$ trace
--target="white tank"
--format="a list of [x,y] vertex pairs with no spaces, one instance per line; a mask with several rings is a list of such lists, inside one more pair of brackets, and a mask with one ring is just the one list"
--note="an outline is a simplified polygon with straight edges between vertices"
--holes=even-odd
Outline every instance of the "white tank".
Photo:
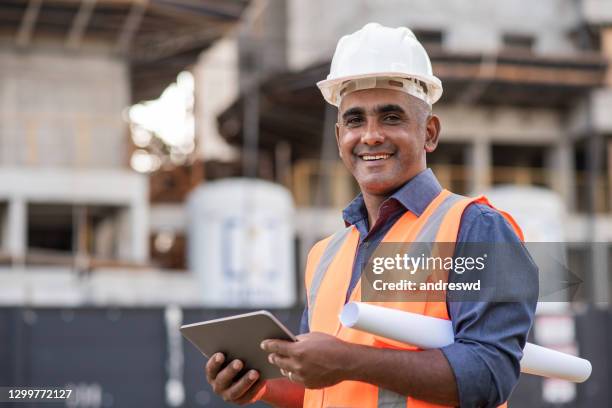
[[[566,275],[565,268],[559,267],[563,265],[567,266],[567,250],[563,225],[568,216],[564,203],[560,195],[553,191],[545,188],[526,186],[504,186],[494,188],[484,193],[494,206],[509,213],[515,220],[523,232],[526,246],[539,269],[540,277],[540,288],[542,289],[543,279],[549,278],[548,283],[553,282],[559,288]],[[551,302],[549,297],[548,300],[538,304],[538,312],[551,313],[559,312],[564,313],[569,304],[565,302]],[[554,294],[555,299],[561,300],[568,291],[560,292]],[[544,289],[545,294],[550,292]]]
[[567,219],[567,214],[563,200],[559,194],[551,190],[545,188],[526,186],[504,186],[494,188],[484,193],[493,205],[510,213],[520,226],[524,234],[526,242],[565,242],[565,235],[563,228],[563,221]]
[[295,212],[291,195],[283,186],[260,180],[237,178],[207,183],[195,189],[187,199],[188,228],[188,263],[190,270],[198,276],[201,284],[203,305],[211,307],[290,307],[296,303],[294,240],[294,222]]

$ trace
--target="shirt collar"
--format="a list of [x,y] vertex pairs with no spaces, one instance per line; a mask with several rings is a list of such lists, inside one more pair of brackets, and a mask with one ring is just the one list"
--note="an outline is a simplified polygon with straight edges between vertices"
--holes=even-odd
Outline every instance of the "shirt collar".
[[[417,216],[420,216],[426,208],[443,189],[430,168],[424,170],[407,182],[390,197],[386,200],[394,200],[401,204],[405,209],[412,212]],[[343,211],[343,219],[347,225],[353,225],[364,219],[367,219],[367,212],[361,192],[356,198],[352,200],[349,204]]]

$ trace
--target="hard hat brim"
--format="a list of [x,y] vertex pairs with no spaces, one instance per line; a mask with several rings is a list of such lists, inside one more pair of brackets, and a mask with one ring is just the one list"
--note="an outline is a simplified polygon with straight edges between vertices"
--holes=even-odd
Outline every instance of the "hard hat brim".
[[408,74],[405,72],[378,72],[374,73],[370,73],[346,76],[338,78],[322,80],[317,82],[317,86],[320,90],[325,100],[332,105],[338,107],[340,102],[339,95],[335,91],[343,84],[347,81],[365,78],[380,77],[387,77],[410,78],[416,79],[424,82],[428,86],[429,96],[427,103],[431,105],[441,98],[443,91],[442,84],[439,78],[432,75],[431,76],[427,76],[416,74]]

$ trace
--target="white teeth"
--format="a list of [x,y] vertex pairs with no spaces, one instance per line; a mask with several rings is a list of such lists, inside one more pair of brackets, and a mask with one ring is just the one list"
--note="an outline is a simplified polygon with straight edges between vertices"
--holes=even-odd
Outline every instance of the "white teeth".
[[362,156],[362,159],[367,161],[376,160],[386,159],[391,156],[389,154],[385,154],[383,155],[366,155]]

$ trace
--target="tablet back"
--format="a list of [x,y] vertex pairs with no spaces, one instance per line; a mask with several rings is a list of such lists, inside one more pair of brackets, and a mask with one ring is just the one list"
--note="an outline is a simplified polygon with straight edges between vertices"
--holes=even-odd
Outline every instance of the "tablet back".
[[267,359],[268,354],[260,348],[260,343],[266,339],[279,339],[291,341],[296,341],[295,337],[269,312],[264,310],[255,312],[181,326],[181,333],[208,358],[217,352],[225,353],[227,363],[239,358],[245,365],[244,373],[250,369],[258,370],[262,379],[268,379],[281,377],[279,368],[269,363]]

